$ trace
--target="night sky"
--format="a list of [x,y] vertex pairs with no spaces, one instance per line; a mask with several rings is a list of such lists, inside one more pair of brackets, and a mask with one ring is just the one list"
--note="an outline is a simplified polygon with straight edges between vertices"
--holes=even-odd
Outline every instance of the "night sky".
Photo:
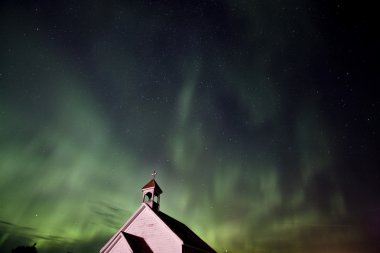
[[219,252],[313,252],[380,253],[380,144],[379,43],[376,8],[365,2],[292,0],[250,1],[0,1],[0,252],[9,252],[16,246],[37,244],[38,252],[77,253],[97,252],[140,205],[142,186],[150,180],[152,171],[157,170],[156,180],[162,189],[161,210],[186,224]]

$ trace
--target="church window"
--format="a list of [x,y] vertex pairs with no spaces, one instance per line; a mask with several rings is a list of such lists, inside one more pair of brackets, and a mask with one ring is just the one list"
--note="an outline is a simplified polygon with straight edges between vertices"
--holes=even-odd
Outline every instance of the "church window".
[[152,196],[152,195],[149,191],[148,193],[144,195],[144,202],[147,202],[151,200]]

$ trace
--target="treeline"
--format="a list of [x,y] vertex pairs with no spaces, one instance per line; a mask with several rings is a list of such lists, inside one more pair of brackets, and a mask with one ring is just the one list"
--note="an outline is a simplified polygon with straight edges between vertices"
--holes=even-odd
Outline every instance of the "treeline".
[[[38,251],[36,247],[36,242],[34,245],[30,246],[18,246],[17,248],[13,249],[12,248],[12,253],[38,253]],[[66,253],[70,253],[72,252],[68,252]]]
[[36,246],[36,244],[32,245],[34,246],[19,246],[11,251],[13,252],[11,253],[38,253]]

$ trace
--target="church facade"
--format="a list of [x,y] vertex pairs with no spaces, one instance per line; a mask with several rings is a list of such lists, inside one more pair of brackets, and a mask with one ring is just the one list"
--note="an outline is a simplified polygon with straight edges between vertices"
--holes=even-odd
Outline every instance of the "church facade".
[[158,185],[154,178],[142,188],[142,198],[141,205],[122,227],[121,227],[101,249],[100,253],[164,253],[217,253],[213,249],[192,231],[187,226],[159,210],[160,204],[160,195],[162,191]]

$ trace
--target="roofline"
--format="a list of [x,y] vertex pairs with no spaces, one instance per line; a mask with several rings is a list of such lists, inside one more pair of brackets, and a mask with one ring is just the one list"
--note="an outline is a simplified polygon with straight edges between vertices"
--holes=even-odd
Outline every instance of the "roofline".
[[147,206],[144,202],[135,212],[123,225],[107,242],[102,248],[101,247],[100,253],[105,253],[110,246],[114,244],[113,243],[117,238],[117,237],[120,233],[121,232],[129,226],[133,221]]
[[[183,246],[186,246],[191,248],[196,249],[203,252],[209,253],[210,252],[206,250],[201,248],[196,247],[192,245],[186,243],[180,238],[180,236],[175,233],[163,220],[159,217],[162,222],[167,226],[168,226],[171,231],[175,234],[178,235],[176,236],[182,240],[180,241],[183,241]],[[213,252],[217,253],[210,245],[201,238],[191,229],[188,226],[172,217],[162,212],[161,213],[165,214],[165,215],[170,217],[170,218],[175,220],[180,223],[188,229],[193,233],[206,245],[212,250],[213,250]],[[157,213],[156,215],[158,216]]]
[[[163,192],[161,188],[160,188],[158,184],[155,180],[156,179],[151,179],[150,181],[141,188],[141,190],[155,188],[157,189],[157,193],[158,191],[161,195]],[[153,185],[149,187],[147,187],[151,182]]]
[[137,217],[143,210],[147,208],[149,210],[153,213],[164,226],[169,229],[177,240],[181,245],[184,245],[184,241],[160,218],[156,213],[156,212],[151,209],[150,206],[143,202],[140,206],[130,218],[124,224],[112,237],[112,238],[108,240],[106,244],[101,248],[100,253],[107,253],[110,251],[106,251],[115,244],[114,241],[117,240],[117,237],[120,233],[125,231],[129,226]]
[[184,245],[184,241],[168,226],[157,214],[157,213],[150,208],[146,203],[142,203],[146,205],[147,205],[147,206],[150,210],[160,221],[163,225],[171,231],[174,236],[175,234],[175,238],[176,237],[178,242],[182,244],[180,245]]
[[142,191],[146,189],[152,189],[156,187],[148,187],[146,188],[141,188],[141,192]]
[[110,246],[110,248],[105,250],[108,250],[108,252],[121,240],[125,240],[126,243],[128,247],[129,252],[133,252],[133,251],[128,241],[122,233],[117,233],[117,235],[115,239],[116,240],[113,240],[109,246]]

